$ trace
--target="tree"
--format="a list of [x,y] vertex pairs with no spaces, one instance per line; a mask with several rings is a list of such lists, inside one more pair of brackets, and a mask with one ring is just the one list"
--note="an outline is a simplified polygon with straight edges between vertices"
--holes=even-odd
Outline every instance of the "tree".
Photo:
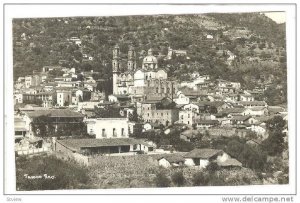
[[219,165],[215,162],[211,162],[207,165],[206,170],[210,173],[214,173],[220,169]]
[[50,117],[47,115],[42,115],[44,116],[35,117],[31,123],[32,130],[37,137],[49,137],[54,134],[55,130],[55,127],[52,122]]
[[285,134],[282,132],[284,128],[285,124],[285,122],[281,116],[275,116],[275,117],[267,121],[266,125],[267,129],[269,132],[269,136],[263,143],[264,148],[268,153],[271,156],[281,155],[284,150],[284,140]]
[[161,170],[162,171],[160,171],[156,174],[155,181],[157,187],[169,187],[171,182],[169,178],[167,177],[166,173]]
[[96,117],[103,118],[118,118],[122,117],[120,113],[120,109],[117,107],[115,107],[111,105],[107,106],[103,107],[105,108],[101,108],[95,107],[95,113]]
[[138,122],[139,118],[139,117],[136,110],[134,110],[133,113],[129,113],[129,121],[131,121]]
[[58,69],[53,69],[55,70],[50,70],[48,73],[50,77],[56,78],[57,77],[63,76],[64,72],[63,71]]
[[193,177],[192,181],[194,186],[204,186],[208,184],[209,180],[208,176],[207,176],[202,172],[198,172],[194,174]]
[[174,172],[176,173],[172,174],[171,178],[173,183],[177,186],[179,186],[179,187],[184,185],[186,181],[185,177],[184,176],[182,171],[177,171],[179,172]]

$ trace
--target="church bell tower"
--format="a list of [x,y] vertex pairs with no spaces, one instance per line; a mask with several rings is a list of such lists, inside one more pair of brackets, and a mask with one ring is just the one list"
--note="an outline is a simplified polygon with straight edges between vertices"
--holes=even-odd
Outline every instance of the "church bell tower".
[[128,60],[127,67],[128,71],[134,71],[136,68],[136,53],[133,46],[130,46],[128,52]]
[[113,56],[112,65],[113,81],[113,94],[118,94],[118,79],[120,71],[120,47],[117,45],[116,45],[113,50]]

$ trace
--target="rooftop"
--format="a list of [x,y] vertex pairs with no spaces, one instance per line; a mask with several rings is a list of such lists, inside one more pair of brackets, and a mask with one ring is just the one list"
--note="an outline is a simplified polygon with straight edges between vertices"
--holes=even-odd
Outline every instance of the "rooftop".
[[208,159],[220,154],[224,153],[223,152],[222,150],[212,149],[204,148],[206,149],[195,149],[191,151],[184,156],[186,158],[195,158]]
[[235,159],[231,158],[232,159],[227,159],[226,161],[222,162],[218,162],[218,165],[221,166],[225,167],[228,166],[235,166],[242,167],[242,163]]
[[84,115],[80,113],[72,111],[68,109],[47,109],[43,110],[39,109],[40,110],[36,110],[25,112],[29,117],[33,118],[41,116],[58,117],[76,117],[81,118],[79,117],[84,117]]
[[80,151],[81,148],[101,147],[123,146],[126,146],[136,144],[143,144],[148,146],[149,145],[140,140],[135,139],[131,138],[108,138],[106,139],[73,139],[57,140],[57,142],[74,151]]
[[161,157],[157,159],[159,160],[164,158],[165,159],[170,163],[184,162],[185,159],[184,158],[182,154],[166,154]]

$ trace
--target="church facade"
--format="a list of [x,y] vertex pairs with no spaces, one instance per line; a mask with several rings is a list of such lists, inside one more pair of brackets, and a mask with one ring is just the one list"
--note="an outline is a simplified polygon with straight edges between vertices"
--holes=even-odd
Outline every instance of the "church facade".
[[144,101],[148,96],[173,97],[177,91],[177,85],[175,81],[168,80],[168,76],[166,70],[162,69],[159,67],[157,58],[153,54],[152,48],[148,50],[148,55],[144,58],[142,63],[142,67],[137,67],[136,62],[136,52],[132,46],[129,47],[128,56],[127,67],[122,67],[120,60],[120,49],[118,45],[116,45],[113,50],[113,58],[112,62],[113,72],[113,94],[120,95],[126,94],[131,96],[133,102],[138,101]]

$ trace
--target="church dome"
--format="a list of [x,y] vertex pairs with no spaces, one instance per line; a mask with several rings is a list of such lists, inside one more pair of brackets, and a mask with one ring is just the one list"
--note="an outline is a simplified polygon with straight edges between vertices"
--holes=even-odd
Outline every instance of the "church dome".
[[146,64],[153,63],[157,64],[157,62],[158,62],[156,57],[154,56],[153,55],[153,50],[150,48],[148,51],[148,56],[145,57],[143,61],[143,63],[148,63]]
[[143,63],[155,63],[156,64],[158,62],[156,57],[154,56],[147,56],[143,59]]

